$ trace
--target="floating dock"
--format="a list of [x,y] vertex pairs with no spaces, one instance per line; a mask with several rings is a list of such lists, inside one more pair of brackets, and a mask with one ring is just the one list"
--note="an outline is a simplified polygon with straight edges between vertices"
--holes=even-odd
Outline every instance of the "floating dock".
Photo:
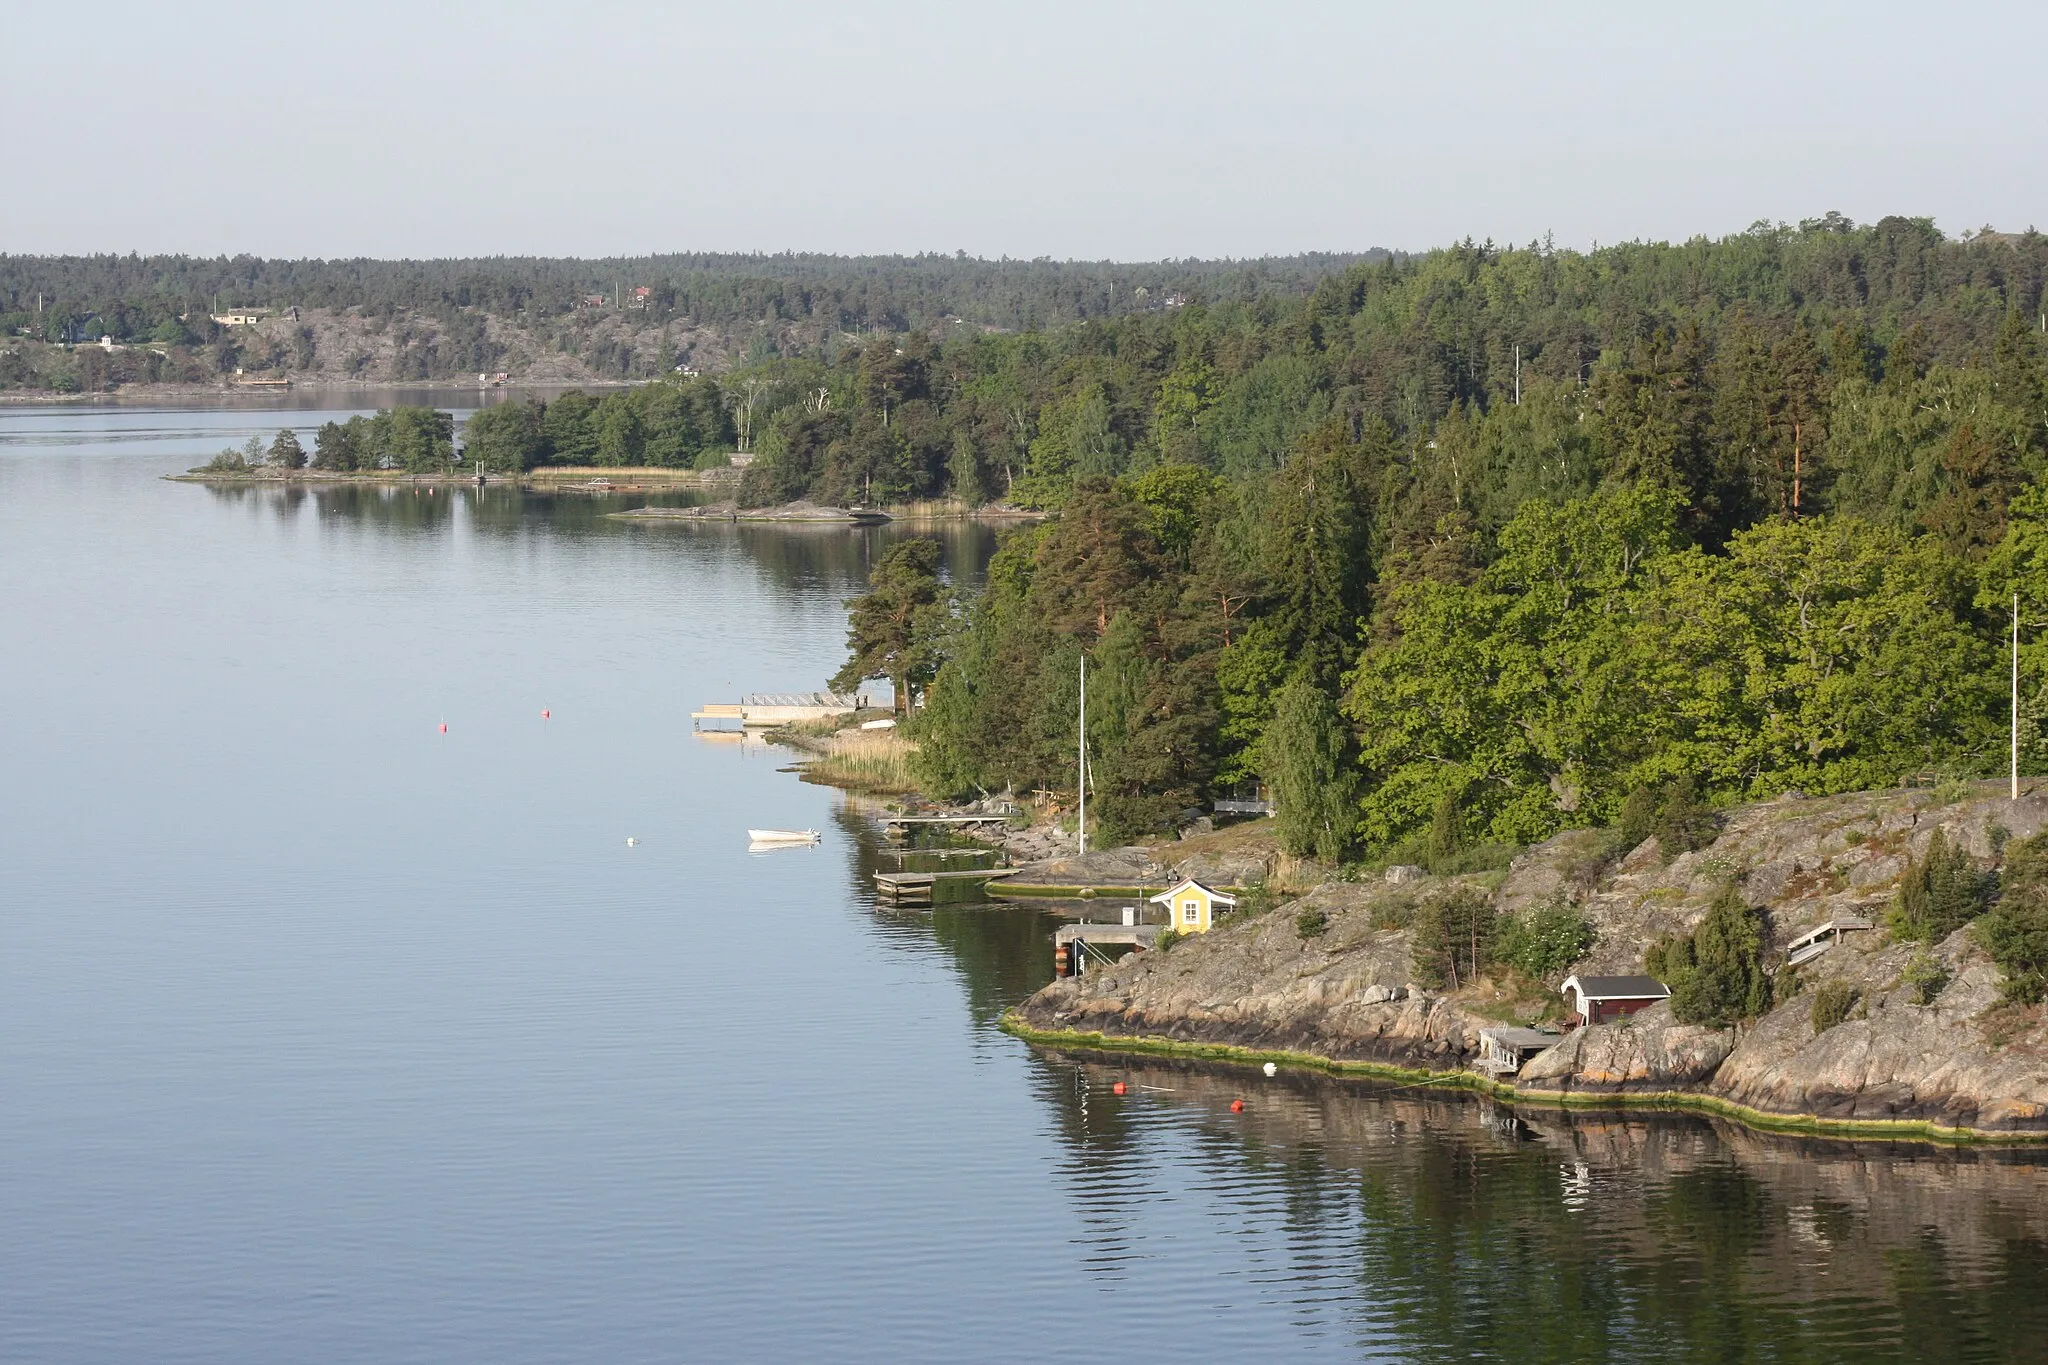
[[873,876],[878,896],[886,903],[896,908],[929,908],[937,902],[979,899],[988,881],[1013,875],[1009,869],[973,870],[925,872],[876,872]]

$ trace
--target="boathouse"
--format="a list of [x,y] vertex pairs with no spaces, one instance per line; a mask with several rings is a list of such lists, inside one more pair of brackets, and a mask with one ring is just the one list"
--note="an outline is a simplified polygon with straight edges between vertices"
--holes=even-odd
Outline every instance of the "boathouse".
[[1664,984],[1648,976],[1574,976],[1564,981],[1560,992],[1574,999],[1574,1023],[1580,1025],[1605,1023],[1630,1015],[1669,997],[1670,992]]
[[1216,907],[1231,908],[1237,904],[1236,898],[1208,887],[1192,879],[1185,879],[1164,893],[1150,897],[1150,903],[1164,905],[1168,912],[1168,927],[1180,934],[1207,932],[1213,926]]

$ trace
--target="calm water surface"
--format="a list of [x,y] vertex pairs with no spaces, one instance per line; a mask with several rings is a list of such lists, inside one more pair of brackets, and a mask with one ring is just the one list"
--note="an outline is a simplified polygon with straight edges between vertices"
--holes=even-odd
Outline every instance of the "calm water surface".
[[[775,771],[788,755],[692,737],[689,710],[746,691],[816,688],[839,662],[846,598],[892,534],[609,523],[611,503],[489,490],[214,490],[156,479],[283,421],[308,431],[327,411],[0,409],[0,1359],[11,1361],[1037,1361],[1046,1359],[2033,1360],[2048,1358],[2048,1204],[2035,1158],[1769,1140],[1699,1122],[1572,1119],[1407,1091],[1038,1053],[995,1031],[998,1013],[1049,976],[1051,921],[1030,910],[877,911],[866,886],[874,835],[836,795]],[[749,855],[742,830],[764,824],[825,829],[820,848]],[[946,532],[954,572],[971,580],[992,546],[983,530]]]

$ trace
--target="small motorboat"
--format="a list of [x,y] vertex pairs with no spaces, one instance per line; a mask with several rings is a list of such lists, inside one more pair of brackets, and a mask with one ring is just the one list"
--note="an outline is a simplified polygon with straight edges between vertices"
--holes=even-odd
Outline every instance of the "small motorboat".
[[751,829],[747,830],[750,842],[757,844],[779,845],[788,844],[812,844],[818,842],[820,837],[816,830]]

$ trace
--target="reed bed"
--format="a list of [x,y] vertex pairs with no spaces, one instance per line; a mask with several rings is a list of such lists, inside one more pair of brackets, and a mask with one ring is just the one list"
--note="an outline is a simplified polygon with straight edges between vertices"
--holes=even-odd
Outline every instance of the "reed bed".
[[894,730],[870,731],[840,731],[823,739],[820,755],[803,765],[806,780],[856,791],[880,794],[896,794],[916,790],[917,782],[911,768],[911,759],[918,749],[915,743]]

